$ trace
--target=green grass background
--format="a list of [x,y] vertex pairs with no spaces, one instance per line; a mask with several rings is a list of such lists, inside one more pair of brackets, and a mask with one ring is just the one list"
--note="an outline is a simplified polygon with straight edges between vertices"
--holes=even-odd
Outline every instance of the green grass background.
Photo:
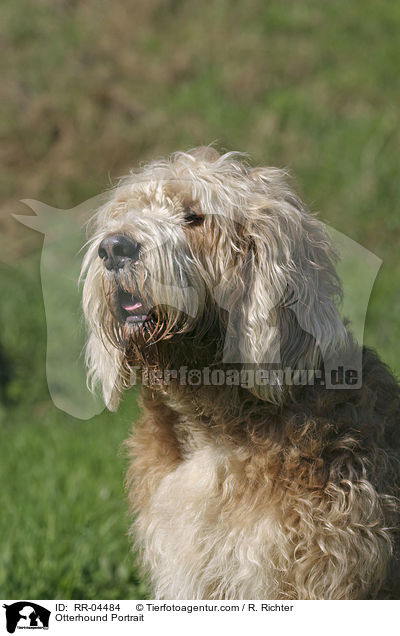
[[26,212],[19,199],[36,198],[60,208],[70,208],[107,188],[111,181],[141,161],[179,149],[216,141],[219,147],[249,152],[254,162],[285,167],[295,175],[298,190],[313,210],[319,210],[324,220],[384,259],[373,291],[366,325],[365,342],[375,347],[396,372],[400,372],[400,313],[398,244],[400,236],[399,121],[400,5],[390,0],[270,0],[214,1],[201,3],[194,0],[113,0],[41,0],[37,2],[3,0],[1,7],[3,75],[0,88],[1,184],[0,305],[0,598],[143,598],[148,592],[134,565],[127,535],[128,519],[123,489],[125,459],[119,449],[137,413],[135,394],[127,396],[118,414],[105,413],[86,422],[70,418],[51,405],[45,377],[45,320],[39,276],[40,235],[18,225],[9,214]]

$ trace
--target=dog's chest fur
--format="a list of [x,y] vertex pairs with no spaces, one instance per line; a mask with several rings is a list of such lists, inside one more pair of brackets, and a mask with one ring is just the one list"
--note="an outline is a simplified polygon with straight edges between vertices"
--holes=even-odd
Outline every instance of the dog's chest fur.
[[[356,439],[344,431],[339,437],[337,432],[324,442],[321,436],[332,428],[328,419],[310,419],[299,430],[298,419],[291,418],[280,423],[286,434],[283,440],[277,435],[256,436],[249,430],[244,434],[232,426],[223,426],[216,420],[203,421],[183,408],[178,412],[160,396],[149,394],[143,397],[145,416],[128,442],[131,461],[128,471],[129,497],[136,516],[133,532],[152,585],[152,592],[157,598],[198,599],[297,599],[339,599],[381,597],[395,584],[387,579],[396,547],[392,530],[397,524],[398,501],[370,469],[370,459],[360,451],[353,460]],[[398,464],[382,465],[387,472],[398,470]]]
[[275,551],[277,545],[286,540],[280,530],[275,508],[264,500],[263,513],[257,512],[257,503],[253,507],[238,487],[239,471],[242,466],[242,460],[234,454],[210,445],[194,451],[172,471],[163,478],[153,494],[146,510],[142,510],[136,523],[135,531],[139,537],[145,562],[151,574],[156,596],[164,598],[257,598],[274,597],[279,587],[279,565]]

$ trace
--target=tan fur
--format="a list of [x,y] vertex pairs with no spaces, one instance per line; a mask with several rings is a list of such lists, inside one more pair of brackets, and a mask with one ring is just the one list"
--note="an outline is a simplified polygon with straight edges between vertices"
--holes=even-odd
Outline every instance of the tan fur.
[[[398,385],[382,363],[365,349],[362,388],[330,390],[322,386],[287,387],[281,384],[267,387],[189,386],[174,382],[142,388],[143,416],[127,443],[130,462],[127,479],[129,500],[135,519],[131,530],[156,597],[181,599],[238,598],[304,599],[399,598],[400,583],[398,552],[400,451],[398,429],[400,397]],[[84,310],[91,330],[87,354],[91,384],[101,383],[106,401],[115,409],[121,392],[129,383],[130,368],[138,364],[153,369],[229,367],[224,356],[240,353],[237,368],[258,368],[273,361],[296,368],[319,369],[328,360],[350,361],[358,349],[344,327],[334,302],[341,289],[334,270],[335,256],[321,223],[307,212],[276,169],[250,168],[232,152],[222,156],[208,148],[174,155],[170,160],[155,162],[120,183],[95,218],[85,264]],[[100,240],[116,232],[133,238],[143,246],[139,260],[114,273],[107,272],[96,253]],[[132,332],[116,320],[114,293],[116,284],[155,306],[152,326]],[[189,226],[183,221],[188,212],[205,218]]]

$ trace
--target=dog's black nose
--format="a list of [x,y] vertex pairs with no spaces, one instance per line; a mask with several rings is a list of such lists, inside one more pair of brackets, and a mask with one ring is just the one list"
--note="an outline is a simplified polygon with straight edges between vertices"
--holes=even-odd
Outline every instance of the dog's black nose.
[[124,235],[112,235],[103,239],[100,244],[98,250],[98,255],[104,262],[105,267],[109,270],[117,270],[123,267],[128,260],[137,260],[140,249],[140,244]]

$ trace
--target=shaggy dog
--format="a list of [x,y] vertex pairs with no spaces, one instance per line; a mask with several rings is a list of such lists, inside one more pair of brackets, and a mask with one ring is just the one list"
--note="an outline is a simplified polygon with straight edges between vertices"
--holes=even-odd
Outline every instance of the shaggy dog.
[[[250,168],[236,152],[220,155],[208,146],[156,161],[122,180],[93,219],[92,234],[84,263],[84,309],[90,331],[87,350],[90,385],[101,384],[108,408],[116,409],[121,392],[132,383],[132,373],[142,379],[141,402],[144,414],[127,443],[130,459],[127,481],[130,502],[134,516],[132,531],[156,598],[180,599],[339,599],[400,598],[400,579],[398,546],[400,453],[399,416],[399,387],[389,371],[370,350],[362,350],[362,379],[350,374],[348,386],[326,386],[326,369],[351,369],[360,350],[353,342],[334,304],[340,296],[340,283],[334,270],[335,256],[321,222],[311,215],[289,188],[281,171],[271,168]],[[297,369],[294,381],[286,381],[278,369]]]

